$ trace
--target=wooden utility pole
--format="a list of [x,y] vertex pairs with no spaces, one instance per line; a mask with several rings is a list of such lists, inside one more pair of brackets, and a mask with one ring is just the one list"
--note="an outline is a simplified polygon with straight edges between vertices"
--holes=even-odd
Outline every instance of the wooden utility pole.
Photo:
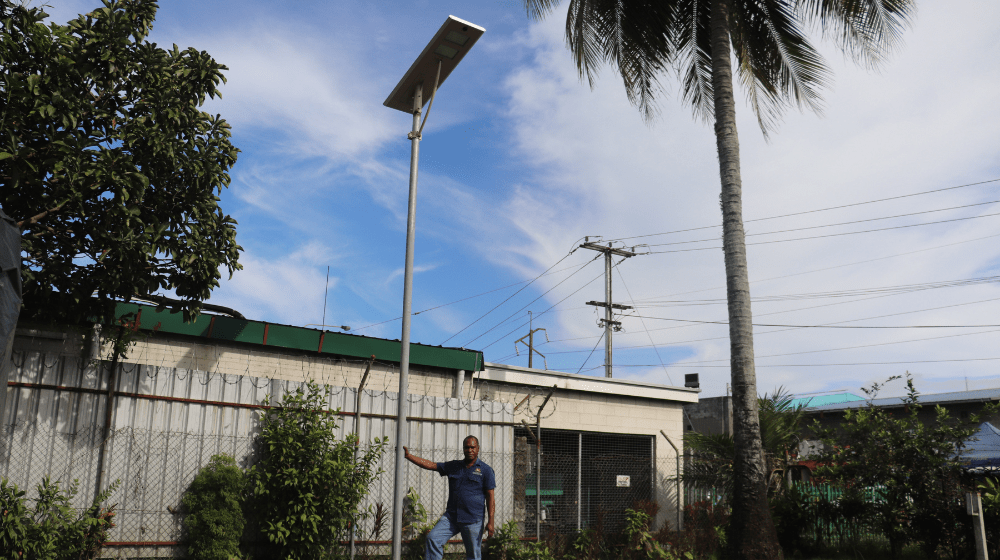
[[[519,356],[518,343],[525,344],[528,348],[528,367],[533,368],[533,354],[536,353],[542,357],[545,368],[547,371],[547,360],[545,355],[535,349],[533,343],[533,334],[538,331],[545,331],[546,342],[549,342],[546,329],[544,328],[532,329],[532,312],[529,310],[529,333],[523,337],[514,342],[516,354]],[[527,338],[529,342],[524,342],[525,338]]]
[[607,379],[612,377],[613,350],[612,337],[612,331],[621,331],[621,323],[613,320],[613,309],[627,310],[633,307],[613,303],[612,296],[612,266],[611,261],[612,255],[622,256],[626,258],[635,256],[634,247],[632,251],[612,247],[610,242],[605,246],[590,242],[585,237],[585,243],[579,247],[602,252],[605,258],[605,285],[606,297],[604,302],[590,301],[586,304],[605,308],[605,318],[601,321],[605,331],[605,372]]

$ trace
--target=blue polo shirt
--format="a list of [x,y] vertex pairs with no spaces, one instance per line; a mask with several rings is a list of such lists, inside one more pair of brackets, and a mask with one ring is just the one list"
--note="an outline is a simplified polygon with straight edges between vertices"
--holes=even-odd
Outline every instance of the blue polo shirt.
[[437,470],[441,476],[447,476],[449,484],[449,494],[446,512],[456,515],[456,523],[463,525],[482,522],[485,514],[486,491],[494,489],[496,485],[494,472],[492,468],[477,458],[476,462],[471,466],[467,468],[463,460],[455,460],[437,464]]

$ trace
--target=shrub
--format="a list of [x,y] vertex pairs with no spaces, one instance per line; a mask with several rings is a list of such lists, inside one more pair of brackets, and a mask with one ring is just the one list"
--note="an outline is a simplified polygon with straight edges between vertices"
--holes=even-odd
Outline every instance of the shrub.
[[376,439],[355,461],[355,450],[359,440],[355,433],[340,441],[334,437],[338,416],[325,409],[329,391],[310,381],[307,385],[285,395],[281,401],[263,417],[259,439],[260,451],[259,461],[248,472],[254,509],[259,513],[258,528],[271,545],[266,555],[270,558],[319,559],[333,553],[339,540],[347,540],[351,522],[362,515],[358,508],[378,473],[376,463],[384,447],[384,440]]
[[233,456],[223,454],[213,456],[208,464],[199,471],[182,499],[185,516],[183,524],[186,531],[185,540],[189,556],[193,560],[229,560],[241,557],[239,547],[245,524],[242,508],[242,501],[246,486],[244,472],[238,467]]
[[89,508],[79,512],[70,505],[78,490],[78,481],[74,481],[67,489],[61,488],[59,482],[53,483],[47,475],[37,487],[38,495],[33,508],[28,508],[26,493],[4,479],[0,483],[0,553],[4,559],[42,558],[56,560],[94,559],[106,541],[108,529],[113,528],[114,506],[105,508],[101,506],[119,485],[117,481],[97,497]]

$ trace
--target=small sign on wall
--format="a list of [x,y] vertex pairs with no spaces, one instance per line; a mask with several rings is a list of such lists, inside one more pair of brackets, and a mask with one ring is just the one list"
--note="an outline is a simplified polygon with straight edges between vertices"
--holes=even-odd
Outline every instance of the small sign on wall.
[[630,475],[617,475],[617,487],[630,487]]

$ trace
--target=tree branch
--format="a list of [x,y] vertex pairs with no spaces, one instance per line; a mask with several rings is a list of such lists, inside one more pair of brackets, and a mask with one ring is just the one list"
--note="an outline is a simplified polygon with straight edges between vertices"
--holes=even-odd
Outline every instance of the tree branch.
[[48,209],[26,220],[19,221],[17,224],[19,228],[24,229],[28,226],[32,225],[47,217],[50,213],[54,213],[60,210],[67,202],[66,200],[55,207]]

